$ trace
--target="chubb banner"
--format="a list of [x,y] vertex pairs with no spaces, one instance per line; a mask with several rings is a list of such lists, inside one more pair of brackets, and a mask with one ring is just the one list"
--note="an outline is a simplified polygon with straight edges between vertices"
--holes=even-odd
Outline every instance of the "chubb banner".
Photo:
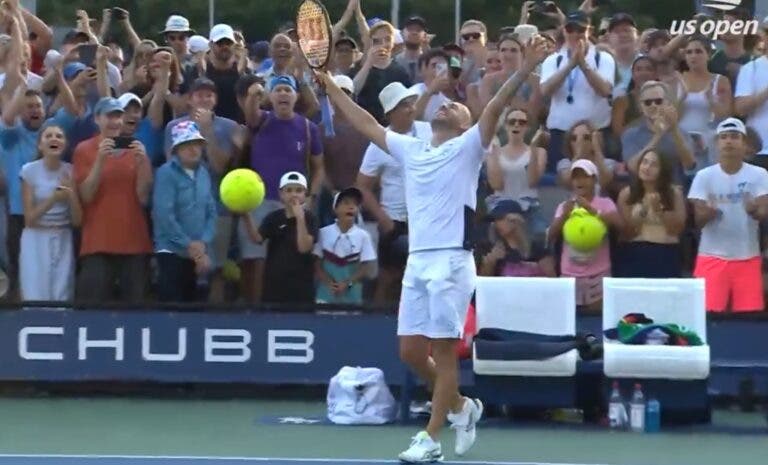
[[394,382],[403,374],[398,361],[394,319],[383,317],[286,314],[213,314],[201,313],[26,310],[0,313],[0,380],[40,380],[61,381],[104,380],[173,382],[326,383],[343,366],[375,366],[383,369]]

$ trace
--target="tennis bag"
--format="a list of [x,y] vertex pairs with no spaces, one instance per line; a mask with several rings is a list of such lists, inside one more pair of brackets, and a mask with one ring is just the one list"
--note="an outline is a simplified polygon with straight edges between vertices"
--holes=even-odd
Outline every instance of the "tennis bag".
[[346,425],[379,425],[395,421],[397,409],[395,400],[386,383],[382,370],[375,368],[366,368],[345,366],[330,381],[327,395],[328,419],[335,424]]

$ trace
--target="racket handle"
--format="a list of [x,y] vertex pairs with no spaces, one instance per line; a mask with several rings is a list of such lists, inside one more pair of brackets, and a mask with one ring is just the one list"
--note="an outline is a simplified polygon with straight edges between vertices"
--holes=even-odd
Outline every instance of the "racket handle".
[[330,138],[335,137],[335,133],[333,125],[333,119],[331,113],[331,108],[329,100],[326,94],[323,93],[320,97],[321,116],[323,125],[325,129],[325,136]]

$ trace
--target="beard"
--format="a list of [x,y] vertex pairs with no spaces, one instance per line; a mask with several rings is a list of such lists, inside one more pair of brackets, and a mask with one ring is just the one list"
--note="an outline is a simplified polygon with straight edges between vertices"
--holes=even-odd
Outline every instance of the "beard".
[[406,41],[405,44],[405,48],[408,50],[412,51],[416,51],[420,49],[421,47],[421,43],[416,42],[416,43]]

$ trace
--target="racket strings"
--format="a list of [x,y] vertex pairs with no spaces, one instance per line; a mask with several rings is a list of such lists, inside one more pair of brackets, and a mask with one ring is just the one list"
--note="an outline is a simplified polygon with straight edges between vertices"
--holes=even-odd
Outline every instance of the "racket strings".
[[330,52],[330,35],[328,31],[328,25],[325,12],[319,4],[312,2],[304,2],[301,6],[297,15],[297,31],[299,38],[299,45],[311,67],[319,67],[325,64],[328,59]]

